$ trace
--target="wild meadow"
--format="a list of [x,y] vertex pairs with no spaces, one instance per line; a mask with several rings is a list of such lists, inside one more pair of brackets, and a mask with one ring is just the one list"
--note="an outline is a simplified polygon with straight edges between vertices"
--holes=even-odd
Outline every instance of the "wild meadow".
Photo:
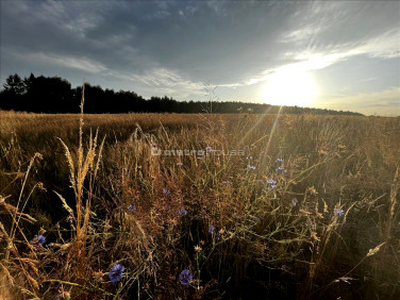
[[53,115],[0,112],[0,299],[400,299],[400,118],[340,116],[286,115],[284,109],[277,116],[246,113],[234,115],[201,114],[197,115],[162,114],[80,115]]

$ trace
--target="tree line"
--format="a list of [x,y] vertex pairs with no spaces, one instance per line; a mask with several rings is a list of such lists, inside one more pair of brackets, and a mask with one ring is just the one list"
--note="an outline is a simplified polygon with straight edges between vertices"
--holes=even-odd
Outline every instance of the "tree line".
[[[115,91],[111,89],[105,89],[85,83],[85,113],[127,113],[131,112],[164,113],[200,113],[204,112],[223,113],[238,113],[242,112],[265,113],[278,113],[280,107],[267,104],[262,104],[227,101],[178,101],[169,97],[153,97],[146,99],[132,91]],[[82,87],[72,88],[68,81],[59,77],[48,77],[42,76],[36,77],[32,74],[28,77],[22,79],[17,73],[7,78],[0,93],[0,109],[41,113],[79,113],[82,93]],[[290,114],[300,114],[305,113],[337,115],[363,115],[358,113],[320,109],[295,107],[285,107],[284,112]]]

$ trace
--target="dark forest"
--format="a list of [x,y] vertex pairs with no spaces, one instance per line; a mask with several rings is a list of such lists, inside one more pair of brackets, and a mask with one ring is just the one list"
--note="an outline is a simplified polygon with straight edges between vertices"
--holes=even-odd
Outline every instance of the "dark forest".
[[[154,96],[149,99],[145,99],[133,91],[115,91],[111,89],[104,89],[99,86],[93,86],[89,83],[85,83],[85,112],[94,114],[107,113],[200,113],[208,112],[226,114],[232,114],[244,112],[248,112],[260,114],[264,113],[275,114],[279,112],[280,107],[267,104],[262,104],[231,101],[214,101],[213,97],[207,101],[179,101],[167,96],[161,97]],[[0,93],[0,109],[5,110],[22,111],[38,113],[79,113],[83,87],[72,88],[70,82],[59,77],[46,77],[42,75],[37,77],[33,74],[23,79],[18,74],[14,74],[7,78]],[[321,115],[361,115],[363,114],[346,111],[339,111],[323,109],[295,107],[285,107],[284,112],[288,114],[298,114],[309,113]]]

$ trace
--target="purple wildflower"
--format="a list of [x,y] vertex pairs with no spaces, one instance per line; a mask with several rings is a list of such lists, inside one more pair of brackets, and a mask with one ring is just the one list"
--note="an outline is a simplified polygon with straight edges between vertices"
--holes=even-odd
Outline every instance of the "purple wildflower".
[[30,243],[33,245],[38,246],[40,245],[41,246],[46,243],[46,238],[42,235],[38,235],[36,236],[32,239]]
[[183,166],[183,163],[181,162],[179,162],[175,165],[179,166]]
[[137,209],[136,205],[131,204],[126,208],[130,211],[136,211]]
[[247,164],[247,168],[254,170],[256,169],[256,166],[248,165]]
[[283,167],[278,167],[277,170],[280,175],[283,175],[287,173],[287,170]]
[[190,270],[186,269],[184,270],[183,270],[179,276],[179,280],[182,285],[188,285],[192,282],[193,278],[193,276]]
[[208,232],[212,235],[214,233],[214,229],[215,229],[213,225],[210,225],[208,229]]
[[212,148],[209,146],[208,146],[205,148],[206,152],[207,153],[208,153],[212,152]]
[[268,189],[271,190],[276,188],[276,181],[272,179],[268,179],[270,180],[267,180],[267,182],[270,186],[269,185]]
[[179,210],[179,214],[180,216],[184,216],[188,214],[186,213],[188,213],[186,209],[182,208],[180,209]]
[[341,217],[345,214],[344,213],[343,209],[341,209],[335,208],[334,211],[334,215],[339,216],[337,217]]
[[163,188],[163,194],[167,195],[170,194],[170,191],[168,190],[169,189]]
[[109,272],[109,276],[110,280],[114,283],[118,282],[124,275],[124,273],[125,267],[120,264],[115,264],[117,265],[113,266]]
[[284,160],[281,158],[277,158],[276,161],[276,163],[283,163]]
[[230,182],[226,180],[227,181],[222,181],[222,184],[229,184]]

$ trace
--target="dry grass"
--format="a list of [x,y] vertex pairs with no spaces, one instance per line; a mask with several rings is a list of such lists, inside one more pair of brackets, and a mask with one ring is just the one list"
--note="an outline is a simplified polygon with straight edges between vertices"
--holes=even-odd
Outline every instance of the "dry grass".
[[[179,299],[205,298],[280,299],[397,299],[400,294],[400,266],[399,196],[400,119],[391,118],[293,116],[285,115],[182,115],[170,114],[84,115],[49,115],[2,113],[0,124],[0,183],[1,245],[5,249],[1,255],[1,292],[7,300],[7,293],[18,299],[133,299],[140,298]],[[172,150],[204,150],[210,146],[214,151],[205,156],[202,152],[191,155],[152,155],[153,149]],[[107,275],[111,268],[118,263],[125,267],[124,278],[113,284]],[[193,275],[191,284],[184,286],[179,281],[179,273],[188,268]],[[37,233],[47,237],[44,245],[33,245],[29,242]],[[226,152],[231,150],[245,150],[245,155],[217,155],[218,151]],[[107,137],[101,145],[97,146],[98,135]],[[282,175],[276,170],[282,166],[288,171]],[[89,128],[99,128],[93,137]],[[181,215],[179,209],[186,209],[187,215]],[[277,181],[273,187],[269,179]]]

